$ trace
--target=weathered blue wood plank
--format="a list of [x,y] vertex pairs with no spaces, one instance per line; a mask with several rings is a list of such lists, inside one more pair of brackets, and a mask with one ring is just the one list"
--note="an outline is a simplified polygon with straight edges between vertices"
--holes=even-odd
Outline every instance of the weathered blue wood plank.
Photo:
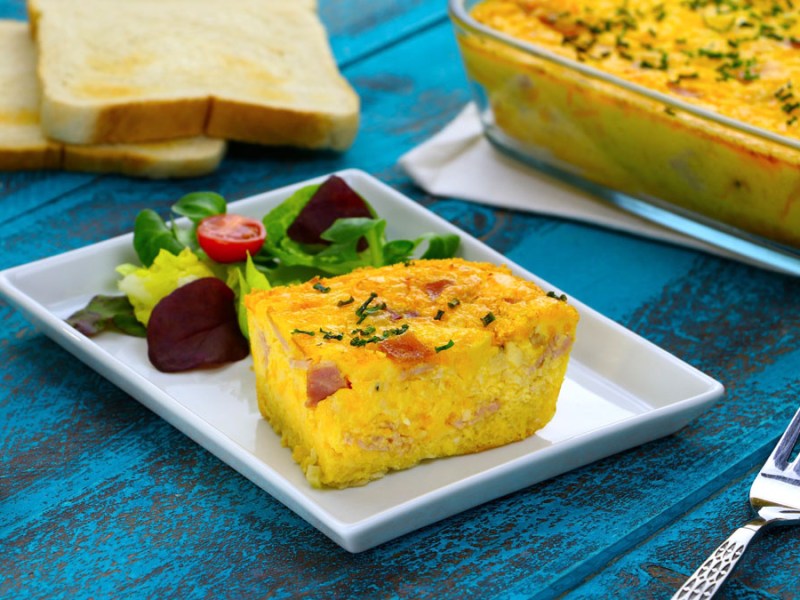
[[[323,3],[323,14],[336,15],[347,74],[363,98],[363,128],[353,150],[341,156],[235,146],[218,174],[190,182],[144,182],[115,177],[14,176],[3,180],[0,202],[16,197],[24,208],[0,209],[0,268],[22,263],[127,231],[140,207],[165,208],[186,190],[215,189],[234,199],[343,167],[358,167],[376,174],[583,301],[722,380],[728,387],[728,397],[684,431],[490,503],[358,556],[348,555],[240,476],[33,330],[23,317],[0,302],[0,365],[0,581],[0,596],[285,597],[516,597],[551,597],[576,588],[578,597],[665,597],[746,512],[744,497],[750,476],[792,412],[800,390],[800,329],[797,281],[690,251],[553,219],[494,210],[451,199],[432,199],[417,191],[395,164],[398,156],[445,124],[469,97],[449,27],[441,19],[442,3],[411,3],[402,15],[367,7],[363,15],[346,11],[359,3]],[[747,589],[788,593],[787,578],[774,570],[743,574]],[[790,529],[751,556],[774,550],[795,574],[799,559],[778,545],[794,538]],[[33,237],[18,230],[18,216],[30,231],[60,233]],[[695,541],[685,549],[677,543],[686,536]],[[380,41],[377,31],[400,34]]]
[[331,38],[331,46],[339,64],[346,67],[365,56],[377,53],[388,46],[413,35],[420,30],[442,22],[447,18],[446,9],[447,3],[440,0],[405,0],[404,2],[374,1],[356,2],[324,2],[320,4],[320,17],[327,27]]
[[[557,577],[550,581],[547,574],[580,567],[582,562],[600,567],[604,561],[592,561],[612,541],[606,532],[610,521],[618,520],[616,510],[631,516],[624,521],[628,537],[633,526],[646,527],[654,517],[654,504],[692,488],[691,480],[697,477],[696,469],[722,462],[721,469],[727,466],[724,454],[732,451],[713,447],[737,436],[700,437],[691,432],[656,443],[504,499],[458,517],[365,555],[372,557],[355,560],[337,550],[302,523],[295,523],[288,532],[269,527],[270,540],[277,537],[289,544],[300,544],[304,557],[309,553],[326,566],[317,566],[309,582],[334,595],[365,591],[376,561],[385,566],[387,576],[389,569],[415,568],[414,586],[432,585],[427,570],[413,560],[419,550],[432,556],[446,556],[448,548],[458,547],[462,560],[437,566],[436,572],[461,577],[465,584],[500,593],[495,586],[519,583],[521,590],[541,590],[563,583]],[[150,524],[155,517],[150,504],[139,508],[128,500],[128,492],[145,499],[155,497],[144,473],[133,473],[122,489],[133,488],[123,495],[111,494],[119,506],[102,519],[95,537],[88,535],[86,546],[112,534],[122,516],[114,511],[132,512],[131,520]],[[72,489],[71,479],[63,478],[61,500],[38,527],[49,527],[65,519],[62,505],[75,506],[76,516],[97,510],[95,492],[88,499],[62,494]],[[183,472],[170,455],[157,458],[175,469],[182,486],[215,488],[216,482],[205,473]],[[141,535],[137,532],[117,540],[117,545],[93,554],[93,560],[111,560],[116,553],[134,554]],[[123,453],[111,468],[119,471],[112,475],[99,469],[97,484],[123,476],[131,463],[138,462]],[[232,526],[227,518],[212,526],[205,525],[206,541],[214,547],[231,536],[219,528]],[[215,495],[185,499],[197,512],[219,511],[220,498]],[[764,372],[765,380],[780,384],[779,374],[792,372],[795,361],[780,360],[773,368],[779,373]],[[742,449],[754,444],[744,433],[755,436],[760,432],[734,421],[727,429],[738,429]],[[691,428],[696,431],[715,429],[720,417],[710,414]],[[263,541],[245,532],[236,534],[237,544],[255,547]],[[132,431],[131,450],[138,459],[145,432]],[[153,576],[158,590],[165,591],[175,579],[166,573]],[[154,418],[150,427],[169,430],[171,443],[183,444],[182,437]],[[747,389],[747,396],[778,395],[779,389]],[[242,480],[236,485],[236,494],[261,494]],[[269,519],[290,519],[280,507],[271,506]],[[93,589],[88,575],[70,574],[71,580]],[[598,519],[593,527],[575,519],[588,511]],[[187,453],[204,456],[204,466],[216,461],[192,446]],[[336,572],[346,567],[355,574],[345,580],[337,579]],[[392,579],[375,587],[378,591],[391,592]],[[786,389],[787,401],[796,397],[797,387]],[[480,540],[480,548],[471,548],[466,542],[472,538]],[[647,473],[663,473],[665,459],[670,469],[658,479]],[[296,568],[308,566],[293,556],[290,562]],[[742,398],[738,394],[728,400],[739,407]],[[244,590],[254,581],[237,579]],[[90,560],[77,548],[76,560]],[[159,515],[175,526],[173,515]],[[537,564],[536,574],[529,574],[530,563]],[[84,428],[74,433],[90,439]],[[204,577],[215,578],[204,566]],[[245,561],[237,563],[240,568],[253,564]],[[606,512],[598,512],[598,507],[613,507]],[[109,419],[118,426],[118,414]],[[226,470],[217,464],[211,471]],[[153,461],[145,461],[149,473]],[[83,400],[83,404],[93,404],[96,400]],[[281,583],[291,588],[288,578]],[[32,539],[36,546],[45,541]],[[480,574],[470,572],[480,566]],[[228,574],[218,574],[220,582]],[[66,397],[65,405],[75,400]],[[54,583],[44,578],[43,585]],[[81,522],[71,524],[80,529]]]
[[0,4],[0,18],[6,19],[25,20],[27,17],[25,0],[3,0]]
[[[669,597],[734,529],[744,524],[752,516],[747,500],[750,487],[760,464],[744,472],[734,473],[721,489],[668,528],[642,540],[642,544],[600,572],[591,574],[587,582],[571,593],[571,597],[584,598],[613,597],[621,582],[625,582],[625,590],[633,597]],[[797,528],[776,528],[767,531],[751,545],[737,570],[719,596],[720,599],[743,598],[797,598],[797,575],[800,564],[797,554]],[[764,460],[773,447],[771,443],[752,457]]]

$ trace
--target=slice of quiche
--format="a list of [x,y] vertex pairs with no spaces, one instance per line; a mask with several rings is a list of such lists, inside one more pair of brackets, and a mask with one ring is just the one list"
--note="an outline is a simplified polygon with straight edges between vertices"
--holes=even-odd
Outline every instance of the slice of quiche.
[[456,259],[421,260],[374,269],[360,269],[349,274],[250,294],[246,299],[259,409],[292,452],[312,486],[342,487],[362,485],[393,470],[408,468],[427,459],[475,452],[521,440],[544,426],[554,415],[579,316],[575,308],[528,281],[515,276],[505,267]]

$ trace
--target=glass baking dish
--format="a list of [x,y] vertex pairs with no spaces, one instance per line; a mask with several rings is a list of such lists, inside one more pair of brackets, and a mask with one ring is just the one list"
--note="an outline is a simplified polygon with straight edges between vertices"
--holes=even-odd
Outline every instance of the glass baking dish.
[[479,0],[449,0],[449,13],[487,138],[499,150],[534,167],[648,219],[722,247],[753,262],[800,276],[800,140],[792,139],[688,103],[682,99],[644,87],[488,27],[475,20],[469,13]]

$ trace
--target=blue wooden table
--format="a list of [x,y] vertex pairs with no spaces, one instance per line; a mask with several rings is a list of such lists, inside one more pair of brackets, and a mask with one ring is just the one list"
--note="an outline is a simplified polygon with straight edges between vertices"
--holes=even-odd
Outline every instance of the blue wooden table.
[[[720,403],[679,432],[472,509],[364,553],[350,555],[240,475],[41,334],[18,312],[0,300],[0,598],[232,597],[409,598],[478,597],[667,598],[732,529],[750,517],[746,494],[752,479],[800,402],[800,280],[712,256],[564,220],[487,208],[457,199],[426,197],[397,165],[398,157],[436,132],[459,112],[470,97],[443,0],[321,0],[320,7],[340,67],[362,97],[362,126],[354,147],[343,156],[233,145],[217,173],[189,181],[155,181],[55,172],[0,173],[0,270],[126,233],[139,209],[164,209],[185,192],[213,188],[232,200],[343,168],[357,167],[392,185],[575,297],[721,381],[728,391]],[[800,588],[800,529],[771,530],[752,547],[722,597],[729,598],[795,598]],[[0,0],[0,18],[26,18],[22,0]]]

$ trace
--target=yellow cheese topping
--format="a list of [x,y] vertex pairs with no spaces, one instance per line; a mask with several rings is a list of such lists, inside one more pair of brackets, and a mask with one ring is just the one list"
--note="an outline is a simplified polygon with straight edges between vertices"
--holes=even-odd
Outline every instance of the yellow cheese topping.
[[675,96],[685,101],[776,133],[797,137],[800,117],[800,0],[795,7],[793,0],[484,0],[473,9],[473,18],[489,27],[654,90]]

